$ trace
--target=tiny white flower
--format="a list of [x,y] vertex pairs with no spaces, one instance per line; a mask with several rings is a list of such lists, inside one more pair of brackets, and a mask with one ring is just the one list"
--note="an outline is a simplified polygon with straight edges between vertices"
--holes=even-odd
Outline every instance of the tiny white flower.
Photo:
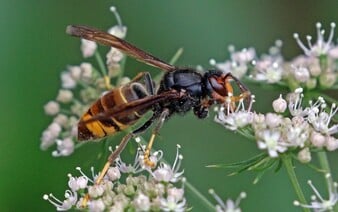
[[90,200],[88,203],[88,207],[89,211],[94,212],[100,212],[104,211],[105,207],[105,206],[102,200],[100,199],[96,199],[98,200]]
[[84,58],[87,58],[93,56],[97,48],[97,44],[94,42],[89,40],[83,39],[81,39],[81,51]]
[[331,126],[330,127],[332,118],[335,116],[338,111],[338,106],[337,108],[336,104],[332,104],[330,111],[330,113],[325,112],[326,105],[325,101],[321,98],[320,97],[318,101],[321,103],[316,103],[311,106],[310,114],[308,118],[309,123],[311,123],[315,130],[322,133],[323,134],[330,135],[334,134],[338,132],[338,124],[336,124]]
[[319,80],[319,84],[320,84],[322,88],[330,88],[334,85],[337,80],[337,74],[333,72],[329,71],[331,72],[325,72],[320,75]]
[[245,192],[241,192],[238,198],[234,201],[231,199],[227,199],[225,203],[218,195],[217,195],[213,189],[209,189],[209,192],[217,202],[216,209],[217,212],[241,212],[239,205],[242,199],[246,198],[246,194]]
[[286,143],[290,146],[294,146],[303,148],[305,146],[305,142],[307,141],[310,135],[310,127],[308,123],[301,117],[295,117],[292,119],[292,123],[290,123],[286,124],[285,128],[285,132],[284,138]]
[[270,156],[271,157],[278,157],[278,152],[281,153],[285,152],[287,149],[287,147],[281,143],[279,141],[281,134],[279,131],[275,130],[265,130],[261,133],[261,137],[260,137],[257,142],[259,149],[267,149]]
[[325,145],[328,151],[333,151],[337,149],[338,149],[338,139],[332,136],[327,136],[326,139],[326,145]]
[[305,67],[297,67],[292,65],[293,72],[292,72],[296,80],[302,83],[304,83],[310,79],[310,74],[309,70]]
[[58,124],[63,127],[66,127],[68,123],[68,117],[66,115],[62,114],[58,114],[53,120],[53,122]]
[[256,57],[256,53],[254,48],[250,47],[251,48],[245,48],[240,51],[236,52],[230,52],[231,54],[231,59],[234,61],[241,63],[247,63],[252,61]]
[[174,201],[179,201],[183,199],[184,197],[184,190],[183,188],[179,188],[173,187],[174,188],[169,188],[167,192],[168,194],[168,196],[170,196],[176,200]]
[[74,141],[70,138],[66,138],[62,140],[58,139],[56,141],[57,146],[57,150],[53,151],[52,154],[55,157],[64,156],[68,156],[73,153],[74,149]]
[[73,177],[73,176],[69,174],[68,176],[69,178],[68,185],[71,190],[74,191],[74,192],[80,190],[78,189],[83,189],[87,187],[88,179],[87,177],[83,176],[77,177]]
[[265,119],[267,126],[271,128],[275,128],[279,126],[280,124],[281,126],[282,120],[282,116],[274,113],[267,113],[265,117]]
[[183,159],[183,156],[179,154],[180,145],[177,145],[177,148],[175,160],[172,166],[169,165],[163,162],[153,171],[149,170],[149,171],[152,175],[156,181],[161,182],[172,182],[174,183],[180,180],[185,170],[179,171],[182,159]]
[[275,61],[268,61],[267,64],[264,64],[264,61],[259,62],[261,63],[257,63],[257,67],[258,71],[254,77],[256,80],[261,81],[265,81],[270,84],[274,83],[279,82],[282,78],[283,69],[279,63]]
[[179,201],[170,196],[166,197],[168,198],[161,198],[160,202],[161,204],[161,210],[166,211],[184,212],[186,209],[186,202],[185,197],[183,200]]
[[84,62],[80,64],[81,72],[81,78],[86,81],[87,80],[91,79],[93,70],[93,68],[91,64],[86,62]]
[[139,193],[134,200],[133,203],[139,212],[140,211],[149,211],[151,204],[151,203],[148,196],[145,195],[141,193]]
[[287,107],[287,104],[286,100],[284,100],[281,94],[280,94],[279,98],[273,101],[272,105],[275,112],[280,113],[286,112],[285,111]]
[[96,185],[98,184],[94,184],[94,185],[88,187],[88,195],[89,193],[90,197],[95,198],[102,196],[104,192],[104,188],[102,184]]
[[80,66],[69,66],[68,68],[70,75],[72,78],[72,79],[76,80],[80,80],[82,70],[81,72],[81,70]]
[[60,89],[57,97],[56,100],[62,103],[68,103],[72,100],[73,96],[73,93],[69,90],[64,89]]
[[126,36],[127,28],[127,27],[123,25],[119,14],[114,6],[112,6],[111,8],[110,6],[110,11],[114,14],[118,25],[114,26],[108,30],[109,33],[119,38],[123,38],[122,39]]
[[40,147],[42,150],[46,150],[47,149],[56,142],[56,139],[59,135],[61,131],[61,127],[58,123],[54,122],[53,123],[49,125],[47,129],[44,131],[43,132],[41,138],[41,142]]
[[73,192],[69,190],[66,190],[65,195],[64,195],[66,199],[63,201],[60,200],[56,198],[53,194],[48,194],[50,195],[45,194],[43,197],[43,199],[48,201],[55,206],[58,211],[63,211],[70,210],[74,205],[75,207],[78,198],[76,192]]
[[311,132],[310,140],[313,146],[320,148],[324,146],[325,144],[325,140],[326,142],[325,136],[318,132],[314,131]]
[[51,115],[52,116],[57,114],[57,112],[58,114],[60,110],[60,106],[57,102],[53,101],[49,101],[44,107],[44,110],[47,115]]
[[321,23],[317,23],[316,25],[317,31],[317,41],[313,44],[311,44],[312,37],[310,36],[306,36],[306,37],[309,47],[305,46],[300,39],[298,34],[294,32],[294,38],[295,38],[298,45],[299,45],[306,55],[311,56],[318,56],[322,55],[327,54],[332,47],[333,46],[332,42],[334,34],[334,30],[337,24],[333,23],[330,24],[331,28],[329,37],[327,41],[325,43],[324,38],[324,33],[325,31],[320,27],[322,27]]
[[226,112],[222,110],[219,110],[218,114],[214,117],[215,122],[223,124],[225,127],[233,131],[239,129],[237,128],[242,128],[251,123],[252,123],[253,119],[253,114],[252,112],[244,111],[240,111],[232,113],[230,113],[227,115],[226,116]]
[[65,88],[70,89],[75,87],[76,85],[76,81],[74,80],[69,72],[62,72],[61,74],[62,88]]
[[306,148],[302,149],[301,151],[299,151],[297,156],[299,161],[303,163],[307,163],[311,161],[311,153],[309,149],[310,148]]
[[121,175],[120,170],[116,167],[110,167],[107,172],[107,177],[108,175],[109,180],[114,181],[118,180],[119,178],[120,180]]

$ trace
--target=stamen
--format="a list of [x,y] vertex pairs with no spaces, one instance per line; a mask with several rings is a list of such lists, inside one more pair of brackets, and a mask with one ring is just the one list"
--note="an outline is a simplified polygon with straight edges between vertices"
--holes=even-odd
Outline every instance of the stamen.
[[306,46],[305,48],[305,46],[302,42],[299,37],[299,34],[298,33],[294,33],[293,36],[295,39],[298,45],[299,45],[306,55],[309,55],[310,51]]
[[92,183],[94,183],[94,181],[87,176],[82,170],[80,167],[76,167],[76,170],[78,170],[82,176],[86,177],[88,180],[89,181]]
[[210,58],[209,63],[211,66],[215,66],[216,64],[216,60],[215,59],[211,59]]
[[110,10],[115,16],[118,26],[122,29],[123,29],[122,21],[119,14],[116,9],[116,7],[112,6],[111,5]]
[[226,208],[226,207],[222,199],[215,193],[213,189],[209,189],[209,192],[217,202],[222,208]]
[[312,45],[311,41],[312,37],[308,35],[307,37],[306,35],[307,42],[308,40],[308,44],[311,50],[312,47]]
[[333,22],[332,21],[330,25],[331,27],[330,33],[327,43],[326,41],[326,45],[325,48],[328,49],[329,48],[331,43],[333,39],[334,34],[334,30],[336,26],[337,25]]
[[313,185],[311,180],[308,180],[308,184],[309,184],[313,191],[320,200],[322,202],[324,202],[324,200],[318,191],[314,186],[315,185]]

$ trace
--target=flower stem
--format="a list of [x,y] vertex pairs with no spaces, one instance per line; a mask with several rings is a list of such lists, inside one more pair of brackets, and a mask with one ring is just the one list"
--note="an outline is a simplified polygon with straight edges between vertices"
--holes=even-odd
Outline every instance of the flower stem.
[[184,183],[186,187],[187,188],[201,200],[205,206],[208,211],[215,211],[215,206],[201,193],[191,184],[187,181],[184,182],[186,183]]
[[[303,204],[307,205],[307,204],[306,200],[302,191],[293,166],[291,157],[287,155],[283,155],[282,158],[283,164],[285,165],[288,175],[300,202]],[[309,212],[311,211],[307,208],[303,208],[303,211],[305,212]]]
[[[319,161],[321,169],[324,170],[324,177],[327,173],[331,173],[331,171],[328,160],[326,152],[322,151],[318,151],[320,152],[317,152],[317,154]],[[327,184],[328,188],[332,188],[333,187],[333,183],[332,178],[330,178],[327,180]]]
[[104,64],[101,56],[98,51],[95,51],[95,58],[99,66],[101,72],[103,76],[107,76],[107,72],[108,73]]

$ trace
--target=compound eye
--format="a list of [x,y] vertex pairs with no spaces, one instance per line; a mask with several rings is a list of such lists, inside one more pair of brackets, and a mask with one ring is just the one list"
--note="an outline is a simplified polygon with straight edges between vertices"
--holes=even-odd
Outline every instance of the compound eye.
[[211,85],[215,92],[216,92],[222,96],[227,96],[227,91],[226,89],[223,81],[216,78],[212,78],[214,77],[210,78],[209,77],[209,81]]

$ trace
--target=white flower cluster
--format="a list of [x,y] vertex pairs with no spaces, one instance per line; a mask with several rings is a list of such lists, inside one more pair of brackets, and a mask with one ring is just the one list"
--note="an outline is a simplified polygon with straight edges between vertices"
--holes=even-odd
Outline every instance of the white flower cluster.
[[[311,158],[310,150],[315,148],[319,149],[324,148],[329,151],[335,151],[338,147],[338,139],[332,136],[338,132],[338,124],[332,124],[332,119],[338,111],[338,107],[334,104],[327,110],[327,104],[323,98],[319,97],[316,102],[309,101],[309,107],[302,107],[303,91],[300,87],[287,96],[287,101],[280,97],[272,103],[275,113],[259,114],[245,110],[240,110],[234,113],[226,114],[223,110],[219,110],[217,115],[214,120],[223,125],[228,129],[235,130],[252,137],[257,141],[258,148],[262,149],[266,149],[271,157],[278,157],[278,154],[291,150],[298,154],[298,159],[302,162],[309,162]],[[287,108],[292,117],[283,116],[281,113],[285,112]]]
[[[142,166],[143,160],[143,150],[139,149],[136,155],[134,164],[126,165],[119,157],[116,161],[116,166],[110,167],[102,182],[99,185],[94,183],[97,176],[92,169],[92,176],[88,177],[78,166],[77,170],[82,174],[78,178],[68,174],[69,179],[68,183],[69,189],[65,194],[65,200],[61,201],[51,194],[42,197],[55,206],[57,210],[69,210],[73,208],[80,210],[86,210],[98,212],[101,211],[124,211],[128,210],[135,211],[185,211],[186,207],[186,200],[184,196],[184,186],[185,178],[183,178],[183,171],[179,171],[182,158],[179,152],[179,147],[178,145],[175,161],[172,166],[162,161],[154,170]],[[151,159],[156,162],[160,160],[162,156],[161,151],[151,154]],[[89,195],[89,199],[85,206],[83,205],[84,199],[83,194]],[[181,188],[176,186],[181,184]],[[125,173],[126,177],[122,177]]]
[[281,53],[282,42],[278,39],[274,46],[270,48],[269,53],[259,58],[257,56],[254,48],[245,48],[237,52],[233,46],[229,46],[230,58],[231,59],[224,62],[217,62],[211,58],[210,64],[216,68],[226,73],[231,72],[235,77],[242,78],[248,75],[248,78],[254,81],[262,81],[271,84],[275,84],[286,85],[291,88],[304,87],[308,89],[323,88],[329,88],[337,84],[337,75],[338,67],[337,63],[338,59],[338,44],[334,44],[333,40],[334,36],[335,23],[331,23],[331,30],[327,41],[324,40],[324,31],[320,23],[316,23],[317,33],[317,40],[313,45],[311,42],[312,36],[306,36],[308,47],[305,46],[301,41],[297,33],[293,34],[296,41],[304,52],[304,54],[296,57],[289,61],[285,61]]
[[[53,121],[42,134],[40,146],[42,150],[45,150],[52,146],[56,145],[56,150],[52,152],[52,156],[67,156],[73,153],[76,146],[77,134],[77,123],[80,118],[93,102],[99,98],[107,89],[111,88],[110,81],[112,77],[116,77],[121,71],[121,64],[124,56],[119,50],[112,48],[107,54],[106,64],[109,71],[105,71],[106,67],[102,64],[100,66],[101,60],[99,54],[96,50],[97,47],[95,43],[87,40],[81,39],[81,50],[84,58],[95,56],[100,67],[101,71],[99,71],[90,63],[84,62],[77,66],[68,66],[67,70],[61,73],[61,87],[55,100],[50,101],[43,107],[46,114],[53,117]],[[122,25],[120,17],[114,7],[110,9],[115,15],[118,22],[117,25],[108,30],[113,35],[123,38],[126,34],[126,27]],[[128,81],[121,78],[117,84]]]

